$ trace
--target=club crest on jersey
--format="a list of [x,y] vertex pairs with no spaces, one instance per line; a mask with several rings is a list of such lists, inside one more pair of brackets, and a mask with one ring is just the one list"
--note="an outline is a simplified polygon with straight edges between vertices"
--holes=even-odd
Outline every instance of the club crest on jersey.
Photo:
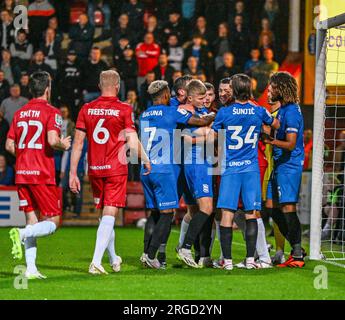
[[63,122],[61,115],[57,114],[55,114],[55,122],[58,127],[61,127]]

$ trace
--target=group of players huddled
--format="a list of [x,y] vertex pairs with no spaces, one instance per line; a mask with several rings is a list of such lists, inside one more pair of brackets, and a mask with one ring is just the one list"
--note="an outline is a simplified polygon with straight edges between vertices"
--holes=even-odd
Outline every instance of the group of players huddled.
[[[144,251],[140,259],[143,265],[156,269],[166,269],[166,248],[174,216],[182,196],[187,206],[187,212],[182,221],[179,242],[176,248],[178,259],[193,268],[210,267],[232,270],[232,241],[234,220],[241,229],[246,243],[247,257],[235,266],[248,269],[269,268],[274,263],[281,267],[303,267],[305,253],[301,245],[301,226],[296,212],[304,158],[303,133],[303,119],[298,102],[298,89],[296,81],[288,72],[277,72],[270,78],[268,99],[275,111],[273,115],[252,100],[251,79],[243,73],[221,80],[218,91],[221,108],[214,108],[215,92],[214,85],[183,76],[175,80],[172,97],[168,83],[162,80],[153,81],[147,89],[154,103],[140,115],[140,141],[136,131],[131,106],[117,99],[121,79],[115,70],[101,72],[99,84],[102,93],[100,97],[82,107],[77,120],[70,165],[70,190],[78,194],[80,187],[77,170],[85,138],[88,142],[88,171],[96,207],[102,211],[93,258],[89,268],[90,274],[107,274],[102,265],[103,254],[107,251],[113,272],[120,272],[122,260],[115,252],[115,220],[120,208],[125,207],[128,159],[138,158],[142,163],[141,176],[148,216],[144,232]],[[55,181],[53,150],[68,150],[71,146],[71,137],[60,137],[62,120],[59,110],[49,105],[51,82],[49,74],[39,71],[31,76],[29,86],[34,98],[15,114],[7,139],[6,149],[16,156],[16,182],[21,209],[26,213],[26,228],[11,228],[12,252],[14,259],[22,259],[24,243],[28,278],[46,278],[36,268],[37,238],[54,234],[60,223],[61,205]],[[262,192],[266,194],[266,205],[275,223],[275,232],[289,241],[293,250],[286,261],[282,252],[271,261],[265,237],[265,228],[260,215]],[[211,252],[216,232],[221,246],[221,258],[216,261],[211,261]],[[265,173],[270,177],[267,187],[263,185]],[[273,169],[267,156],[271,151],[273,159]],[[38,221],[39,213],[43,220]]]

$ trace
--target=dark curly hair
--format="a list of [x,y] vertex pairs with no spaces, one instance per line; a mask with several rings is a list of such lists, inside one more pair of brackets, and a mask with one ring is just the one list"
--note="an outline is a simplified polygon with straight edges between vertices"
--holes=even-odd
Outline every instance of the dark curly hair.
[[277,98],[281,103],[283,105],[285,105],[291,103],[299,103],[298,90],[298,85],[296,80],[290,73],[286,72],[277,72],[272,75],[269,82],[270,84],[276,92]]

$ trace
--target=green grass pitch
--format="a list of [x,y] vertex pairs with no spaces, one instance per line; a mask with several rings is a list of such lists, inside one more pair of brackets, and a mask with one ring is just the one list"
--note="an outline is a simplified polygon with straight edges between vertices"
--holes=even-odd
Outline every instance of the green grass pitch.
[[[11,243],[8,237],[9,228],[0,228],[0,299],[147,299],[151,300],[158,299],[278,299],[344,299],[345,285],[345,269],[340,267],[320,262],[307,262],[304,269],[294,269],[234,270],[229,272],[215,269],[192,269],[183,266],[175,258],[174,248],[178,239],[178,229],[173,229],[168,245],[168,268],[164,270],[144,269],[139,262],[139,258],[142,252],[143,231],[135,228],[116,228],[116,244],[117,254],[121,255],[124,262],[120,273],[112,273],[107,276],[92,276],[87,273],[92,256],[97,228],[63,228],[51,237],[38,239],[38,258],[37,263],[40,271],[49,277],[45,280],[33,280],[28,282],[28,289],[22,290],[14,289],[14,281],[16,276],[13,272],[16,265],[24,264],[24,260],[19,262],[13,261],[10,252]],[[314,289],[314,279],[319,275],[314,273],[314,268],[319,265],[326,266],[328,271],[328,289]],[[234,236],[233,257],[235,263],[240,261],[245,255],[245,247],[240,233],[236,232]],[[220,244],[216,241],[213,256],[218,257]],[[111,271],[106,257],[103,263],[107,271]]]

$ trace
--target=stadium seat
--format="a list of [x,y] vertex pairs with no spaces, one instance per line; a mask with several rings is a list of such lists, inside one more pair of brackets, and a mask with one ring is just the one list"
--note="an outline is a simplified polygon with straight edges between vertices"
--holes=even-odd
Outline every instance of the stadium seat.
[[145,218],[146,218],[146,214],[145,210],[124,210],[124,225],[128,225],[133,224],[140,219]]
[[143,189],[141,182],[134,182],[132,181],[127,183],[127,189],[126,208],[124,211],[124,225],[131,224],[135,223],[138,220],[146,217],[145,208],[145,201]]

